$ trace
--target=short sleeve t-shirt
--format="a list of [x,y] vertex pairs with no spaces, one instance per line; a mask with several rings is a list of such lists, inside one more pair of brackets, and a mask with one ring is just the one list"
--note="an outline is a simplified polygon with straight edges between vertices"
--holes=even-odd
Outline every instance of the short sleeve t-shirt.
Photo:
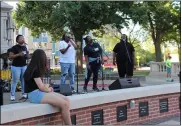
[[99,44],[97,43],[93,43],[90,45],[86,45],[84,48],[84,55],[88,55],[87,56],[92,58],[96,58],[101,56],[102,50]]
[[[75,55],[76,57],[75,49],[72,44],[69,45],[71,45],[67,51],[63,54],[60,52],[60,63],[75,63]],[[60,41],[59,46],[59,51],[63,49],[66,49],[68,47],[68,43],[67,43],[63,40],[64,41]]]
[[166,66],[169,68],[171,68],[171,62],[168,58],[166,61]]
[[12,66],[19,67],[27,66],[26,65],[26,61],[27,57],[26,59],[28,51],[27,50],[26,46],[23,45],[23,46],[16,44],[18,45],[16,45],[11,48],[11,52],[15,54],[17,54],[21,52],[24,52],[25,56],[22,57],[20,56],[13,59]]
[[[128,52],[131,60],[132,58],[132,53],[135,51],[133,45],[130,43],[126,42],[126,46],[125,45],[125,43],[124,42],[121,42],[117,43],[113,50],[114,53],[115,51],[116,55],[116,61],[118,62],[122,61],[120,62],[127,61],[129,60],[127,52],[128,49]],[[126,48],[126,47],[127,47],[127,51]]]
[[35,78],[39,78],[40,76],[41,78],[40,73],[37,68],[33,73],[32,76],[33,77],[28,80],[27,81],[26,77],[24,77],[25,83],[25,93],[29,93],[37,89],[39,89],[34,79]]

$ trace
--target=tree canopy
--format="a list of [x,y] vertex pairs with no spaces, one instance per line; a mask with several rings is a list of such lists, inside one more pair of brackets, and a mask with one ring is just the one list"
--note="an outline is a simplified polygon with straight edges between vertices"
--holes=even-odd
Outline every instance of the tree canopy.
[[[155,47],[156,61],[162,61],[161,47],[160,46],[165,40],[171,38],[174,34],[179,37],[174,39],[179,40],[180,32],[180,5],[178,2],[166,1],[159,1],[149,2],[145,1],[141,3],[135,4],[131,1],[24,1],[18,3],[18,7],[13,14],[17,27],[24,26],[30,29],[33,36],[38,35],[42,32],[47,31],[51,36],[53,40],[59,40],[64,32],[64,28],[68,27],[74,36],[77,42],[82,40],[82,36],[86,34],[90,31],[97,30],[103,32],[106,25],[109,25],[113,28],[117,29],[118,31],[125,26],[129,26],[129,21],[132,20],[134,24],[139,23],[150,35],[153,41]],[[79,64],[82,65],[82,45],[78,42],[79,48],[78,52],[80,61]],[[104,37],[109,40],[107,36]]]
[[[149,32],[153,40],[154,46],[155,46],[156,60],[157,61],[159,62],[162,61],[161,51],[161,47],[160,46],[163,41],[162,40],[165,36],[172,32],[179,32],[180,34],[179,28],[180,30],[180,6],[177,2],[167,1],[161,1],[149,2],[145,1],[145,2],[140,3],[133,6],[133,8],[129,8],[130,12],[128,13],[133,21],[136,23],[138,22],[141,25]],[[174,29],[178,29],[178,31],[176,30]]]
[[133,2],[112,2],[108,1],[104,2],[100,1],[73,1],[75,2],[69,1],[23,1],[25,2],[19,2],[18,7],[13,16],[18,26],[24,25],[31,30],[33,35],[39,35],[42,31],[47,31],[51,34],[52,38],[57,40],[59,39],[63,32],[63,27],[68,26],[76,37],[76,39],[80,40],[82,36],[83,35],[87,32],[94,29],[99,29],[106,24],[111,24],[118,27],[122,25],[121,24],[125,23],[125,19],[121,16],[116,13],[117,12],[119,8],[123,8],[120,10],[124,11],[131,6]]

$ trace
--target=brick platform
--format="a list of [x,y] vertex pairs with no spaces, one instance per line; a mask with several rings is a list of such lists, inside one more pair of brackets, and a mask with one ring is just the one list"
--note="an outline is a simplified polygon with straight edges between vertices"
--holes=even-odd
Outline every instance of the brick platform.
[[[180,93],[179,91],[174,91],[174,89],[171,89],[173,93],[150,96],[142,97],[127,99],[124,100],[101,104],[85,107],[80,108],[76,107],[71,110],[71,115],[76,115],[76,124],[79,125],[91,125],[92,121],[91,112],[97,110],[103,110],[103,117],[104,123],[105,125],[110,124],[140,124],[143,122],[150,121],[163,118],[180,115],[179,101]],[[6,125],[30,125],[43,124],[50,125],[63,124],[60,113],[58,112],[53,113],[51,114],[43,115],[35,117],[25,119],[21,119],[21,120],[4,123]],[[127,105],[127,120],[121,121],[122,122],[117,122],[117,115],[116,108],[119,106],[125,106],[123,105]],[[148,102],[148,106],[149,114],[148,116],[140,117],[139,116],[139,103],[141,102]],[[167,98],[168,100],[168,112],[166,112],[160,113],[160,109],[159,100],[161,99],[165,99]],[[135,100],[135,106],[134,108],[130,108],[129,104],[131,100]],[[80,103],[75,102],[71,102],[72,106],[73,106]],[[131,94],[134,89],[128,89],[126,90],[131,90]],[[107,96],[103,98],[106,99],[108,102]],[[94,103],[95,104],[93,101],[89,101],[91,102],[90,104]],[[139,87],[144,89],[146,87]],[[109,90],[108,93],[112,93]],[[135,95],[135,92],[133,92],[133,95]],[[91,96],[93,94],[89,94],[91,98]],[[107,102],[105,101],[100,101],[103,102]],[[28,114],[28,110],[27,108],[27,112]],[[138,89],[139,91],[139,88],[135,88]],[[107,92],[102,92],[105,93]],[[89,99],[92,100],[94,99]]]

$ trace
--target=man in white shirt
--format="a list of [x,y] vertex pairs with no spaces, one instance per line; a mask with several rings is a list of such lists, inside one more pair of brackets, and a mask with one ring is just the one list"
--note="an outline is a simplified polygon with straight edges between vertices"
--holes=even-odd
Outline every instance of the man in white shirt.
[[75,48],[77,47],[75,43],[71,38],[70,34],[66,33],[65,33],[62,38],[62,39],[59,44],[60,58],[61,74],[61,80],[60,78],[61,84],[65,84],[66,80],[66,75],[69,74],[70,81],[70,85],[73,93],[77,92],[74,89],[75,80],[74,82],[75,70]]

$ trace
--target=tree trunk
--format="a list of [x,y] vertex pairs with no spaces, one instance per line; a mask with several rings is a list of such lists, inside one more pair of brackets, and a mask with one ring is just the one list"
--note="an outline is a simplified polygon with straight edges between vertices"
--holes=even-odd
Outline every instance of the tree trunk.
[[153,40],[155,48],[156,62],[161,62],[162,61],[161,50],[160,44],[161,45],[162,31],[156,29],[158,28],[154,27],[154,25],[152,21],[151,13],[149,12],[147,13],[148,17],[148,18],[150,25],[151,31],[150,29],[151,33],[152,36],[151,36]]
[[179,61],[181,65],[181,44],[179,43],[178,45],[177,43],[178,49]]
[[162,33],[160,31],[156,31],[155,39],[154,36],[152,36],[155,48],[155,50],[156,62],[162,62],[162,58],[161,47],[161,42],[162,38],[161,40],[162,36]]
[[154,44],[155,48],[156,62],[162,62],[161,48],[160,46],[160,44],[161,46],[160,41],[156,41]]
[[76,55],[77,59],[76,57],[76,72],[81,73],[82,73],[83,67],[83,60],[82,56],[83,58],[82,44],[82,34],[76,34],[74,33],[75,38],[77,46]]

